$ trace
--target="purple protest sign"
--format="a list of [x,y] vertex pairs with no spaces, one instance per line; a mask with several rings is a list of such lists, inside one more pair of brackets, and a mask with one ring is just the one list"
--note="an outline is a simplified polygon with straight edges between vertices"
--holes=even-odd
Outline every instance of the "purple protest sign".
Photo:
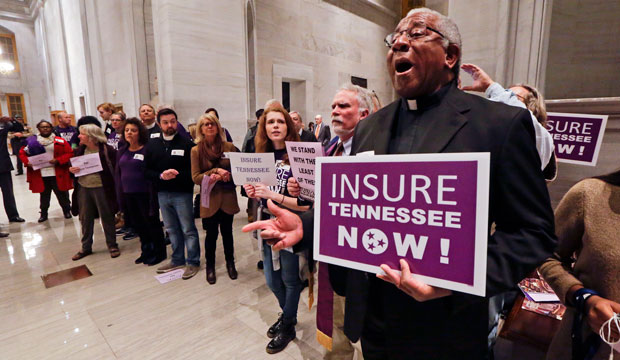
[[445,154],[391,155],[347,157],[317,157],[317,177],[315,207],[314,256],[316,260],[374,273],[383,273],[379,266],[383,263],[400,270],[399,259],[405,258],[414,274],[428,284],[453,290],[484,296],[486,284],[486,269],[488,218],[489,153],[451,153]]
[[559,162],[563,162],[583,165],[596,166],[599,153],[608,116],[606,115],[595,115],[564,113],[547,113],[548,117],[547,123],[547,127],[553,139],[555,147],[555,153]]

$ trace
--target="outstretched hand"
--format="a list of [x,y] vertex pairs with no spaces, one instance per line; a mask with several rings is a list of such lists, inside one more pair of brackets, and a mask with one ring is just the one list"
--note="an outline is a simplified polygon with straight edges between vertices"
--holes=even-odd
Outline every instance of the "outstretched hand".
[[242,228],[242,232],[248,232],[256,230],[263,230],[260,234],[262,238],[267,240],[272,246],[275,251],[281,250],[285,248],[293,246],[300,242],[303,236],[303,229],[302,222],[299,216],[289,211],[276,206],[270,199],[267,203],[269,211],[276,217],[273,219],[258,221],[248,224]]
[[377,274],[376,276],[384,281],[392,283],[401,290],[418,301],[422,302],[439,298],[451,295],[452,291],[447,289],[435,287],[427,284],[413,277],[408,264],[404,259],[400,259],[401,272],[400,276],[397,271],[384,264],[379,267],[387,274]]
[[485,72],[481,68],[474,64],[462,64],[461,68],[472,77],[474,82],[471,86],[465,86],[460,89],[467,91],[472,91],[485,92],[488,87],[493,84],[493,81],[489,75]]

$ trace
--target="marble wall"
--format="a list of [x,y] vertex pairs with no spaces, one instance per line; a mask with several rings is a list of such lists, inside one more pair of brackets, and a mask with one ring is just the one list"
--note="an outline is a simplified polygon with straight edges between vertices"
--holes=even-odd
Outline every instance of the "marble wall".
[[549,56],[547,66],[547,75],[546,96],[550,99],[586,98],[620,96],[620,83],[618,75],[620,71],[620,43],[618,39],[620,35],[620,1],[598,0],[581,1],[577,0],[553,1],[553,6],[550,37],[549,42]]
[[[386,6],[382,11],[369,5],[367,1],[330,1],[284,0],[256,0],[257,58],[257,107],[261,108],[268,99],[281,97],[281,81],[305,82],[304,90],[292,94],[292,102],[303,108],[299,110],[305,122],[313,121],[315,114],[320,114],[329,123],[331,101],[339,86],[354,76],[368,79],[368,88],[375,90],[384,104],[391,102],[394,97],[385,62],[386,48],[383,43],[383,39],[395,26],[399,17],[396,12],[391,12]],[[301,96],[305,97],[305,101],[298,100]],[[375,14],[374,18],[370,14]]]
[[179,120],[186,124],[192,121],[197,121],[207,108],[213,107],[218,110],[222,124],[231,132],[235,143],[240,144],[245,134],[248,115],[248,95],[246,83],[247,74],[244,8],[246,4],[240,0],[221,1],[217,0],[190,0],[181,2],[173,0],[152,0],[155,49],[160,103],[173,105],[179,116]]
[[35,29],[33,24],[0,19],[0,32],[14,34],[15,38],[20,69],[19,73],[15,72],[9,75],[0,75],[0,104],[3,115],[8,115],[8,109],[4,93],[23,93],[26,110],[27,119],[30,125],[43,118],[47,118],[47,108],[44,100],[46,96],[45,91],[43,65],[39,50],[36,45],[35,36]]

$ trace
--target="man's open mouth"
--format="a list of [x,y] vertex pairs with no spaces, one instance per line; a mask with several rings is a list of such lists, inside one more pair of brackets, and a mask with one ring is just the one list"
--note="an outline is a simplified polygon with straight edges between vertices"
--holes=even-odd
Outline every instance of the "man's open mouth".
[[395,61],[395,69],[397,73],[402,73],[406,72],[411,69],[413,65],[409,60],[402,58]]

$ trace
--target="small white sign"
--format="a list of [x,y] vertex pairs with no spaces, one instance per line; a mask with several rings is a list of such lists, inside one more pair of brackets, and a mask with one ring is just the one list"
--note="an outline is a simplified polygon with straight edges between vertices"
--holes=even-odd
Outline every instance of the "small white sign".
[[49,162],[53,159],[53,153],[49,152],[45,152],[41,154],[28,157],[28,162],[32,165],[33,169],[34,170],[38,170],[44,168],[51,167],[55,166]]
[[77,167],[80,169],[79,172],[74,174],[76,177],[80,177],[86,175],[92,174],[103,170],[100,159],[99,153],[90,154],[74,157],[70,159],[72,167]]
[[269,186],[277,186],[275,159],[274,153],[247,153],[229,152],[224,154],[230,159],[233,179],[235,185],[253,184],[263,184]]
[[175,149],[171,151],[171,155],[174,156],[184,156],[184,150],[182,149]]
[[165,273],[154,276],[159,282],[160,284],[164,284],[181,278],[184,272],[183,268],[179,269],[178,269]]

